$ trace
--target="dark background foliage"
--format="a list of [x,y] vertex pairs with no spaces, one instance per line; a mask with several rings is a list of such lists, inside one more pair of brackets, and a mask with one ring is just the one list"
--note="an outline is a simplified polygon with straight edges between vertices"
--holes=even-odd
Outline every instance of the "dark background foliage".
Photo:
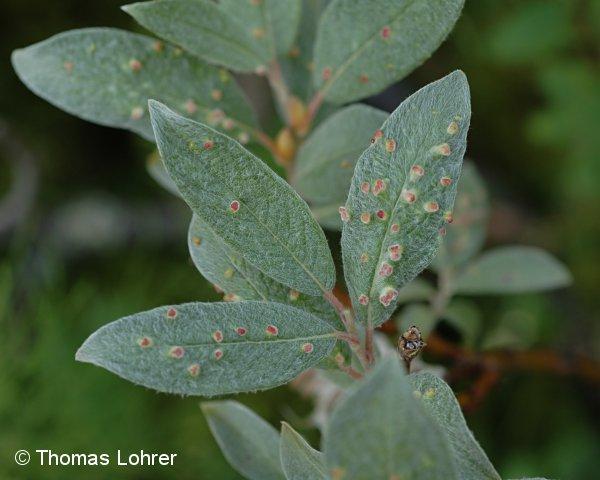
[[[74,362],[74,351],[90,332],[112,319],[157,305],[218,297],[190,264],[185,246],[186,208],[159,188],[144,171],[144,162],[152,147],[131,134],[86,123],[57,110],[28,91],[16,78],[9,62],[10,50],[37,42],[63,30],[100,25],[136,29],[131,19],[118,9],[122,1],[84,2],[77,0],[3,0],[0,23],[0,252],[0,478],[239,479],[225,462],[208,431],[196,399],[162,396],[125,382],[103,370]],[[488,328],[509,317],[517,331],[527,332],[528,347],[551,347],[565,356],[580,352],[598,358],[599,272],[598,185],[600,178],[598,155],[600,96],[598,85],[600,2],[591,0],[471,0],[451,37],[431,59],[400,84],[369,101],[390,111],[410,92],[458,67],[467,72],[472,90],[473,116],[468,153],[482,172],[492,193],[493,211],[488,244],[522,243],[543,246],[567,263],[575,278],[574,286],[558,293],[481,300]],[[503,477],[538,476],[569,479],[598,478],[598,388],[572,377],[524,373],[506,375],[479,408],[468,415],[469,423]],[[179,453],[175,467],[93,469],[16,467],[11,456],[19,449],[49,448],[59,452],[159,451]],[[286,387],[265,393],[238,397],[275,425],[283,418],[293,421],[310,410],[310,404]]]

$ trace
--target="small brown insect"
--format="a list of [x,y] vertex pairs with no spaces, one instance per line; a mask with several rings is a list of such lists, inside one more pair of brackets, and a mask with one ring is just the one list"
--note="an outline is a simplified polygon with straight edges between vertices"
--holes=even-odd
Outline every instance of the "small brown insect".
[[422,340],[420,331],[417,327],[413,325],[399,337],[398,345],[400,353],[409,371],[410,371],[410,363],[420,352],[427,344]]

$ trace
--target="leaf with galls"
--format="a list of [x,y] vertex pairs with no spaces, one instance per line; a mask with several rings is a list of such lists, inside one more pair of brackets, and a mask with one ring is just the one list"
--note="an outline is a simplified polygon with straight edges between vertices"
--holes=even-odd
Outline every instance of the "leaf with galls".
[[[160,103],[151,101],[150,108],[158,146],[166,168],[181,194],[196,215],[212,229],[225,243],[243,256],[246,261],[270,277],[291,288],[307,294],[316,296],[332,289],[335,282],[335,268],[324,233],[313,217],[307,205],[290,186],[266,165],[237,142],[202,124],[181,117]],[[214,145],[207,150],[201,146],[209,139]]]
[[241,2],[237,0],[218,0],[219,8],[224,12],[234,21],[238,22],[241,29],[250,29],[254,42],[259,49],[263,50],[266,57],[272,60],[277,55],[284,55],[291,49],[299,26],[301,11],[301,0],[248,0]]
[[[223,122],[226,118],[233,122],[233,133],[245,132],[254,127],[256,120],[244,96],[232,77],[227,74],[226,81],[218,69],[173,47],[149,37],[111,28],[89,28],[61,33],[44,41],[14,52],[12,56],[13,65],[21,80],[35,93],[59,108],[79,117],[98,124],[130,130],[149,140],[154,140],[147,103],[150,97],[166,103],[188,117],[206,122],[218,129],[224,129]],[[222,91],[222,99],[218,101],[211,97],[210,92],[215,89]]]
[[[440,230],[446,223],[444,213],[452,210],[465,147],[470,117],[470,102],[467,80],[462,72],[457,71],[440,80],[426,86],[404,101],[390,116],[380,129],[381,133],[363,153],[357,164],[345,206],[349,219],[343,226],[342,245],[345,277],[358,320],[376,327],[390,317],[397,303],[400,289],[425,268],[436,254],[440,239]],[[450,177],[455,180],[448,186],[440,185],[440,178]],[[458,125],[458,132],[448,133],[448,126],[453,122]],[[370,193],[366,194],[365,182],[373,186]],[[366,303],[363,296],[367,296],[370,300]],[[364,222],[368,215],[371,221]]]
[[[161,37],[180,45],[191,53],[211,63],[221,65],[234,71],[264,73],[278,54],[283,54],[291,48],[299,24],[301,11],[300,0],[223,0],[216,2],[209,0],[156,0],[127,5],[122,8],[141,24]],[[220,97],[217,89],[215,96]]]
[[325,322],[302,310],[276,303],[260,302],[240,302],[236,303],[194,303],[158,308],[129,316],[106,325],[90,336],[79,349],[76,356],[78,360],[100,366],[134,383],[168,393],[209,396],[267,389],[286,383],[303,371],[316,365],[331,352],[335,344],[334,329]]
[[343,329],[340,319],[333,307],[321,296],[310,296],[292,289],[272,279],[247,262],[239,252],[228,246],[198,217],[194,216],[190,225],[188,236],[188,246],[190,254],[195,266],[206,279],[217,285],[227,294],[235,294],[239,299],[270,301],[287,304],[306,311],[326,321],[338,329]]
[[[327,100],[339,104],[356,100],[377,93],[407,75],[429,57],[445,39],[457,20],[464,4],[463,0],[333,0],[326,9],[320,21],[315,48],[315,68],[313,80]],[[450,120],[443,130],[453,131],[453,125]]]

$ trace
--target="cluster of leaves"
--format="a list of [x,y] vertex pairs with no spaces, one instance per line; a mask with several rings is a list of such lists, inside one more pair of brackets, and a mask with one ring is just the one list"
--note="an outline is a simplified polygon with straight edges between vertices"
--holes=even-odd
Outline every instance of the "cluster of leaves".
[[[99,329],[78,349],[77,358],[103,367],[135,383],[168,393],[210,396],[270,388],[286,383],[308,368],[335,366],[359,378],[374,365],[372,330],[389,319],[400,302],[421,298],[426,287],[409,283],[433,261],[442,242],[444,246],[434,265],[442,282],[431,303],[436,315],[448,306],[452,294],[470,294],[552,287],[565,282],[565,275],[545,254],[526,249],[493,252],[471,263],[483,240],[483,214],[471,221],[471,204],[453,213],[470,120],[470,98],[466,77],[459,70],[423,88],[403,102],[391,115],[363,105],[342,107],[311,132],[324,101],[334,107],[374,94],[408,74],[435,50],[456,23],[464,0],[335,0],[328,2],[289,0],[158,0],[125,6],[124,10],[163,40],[107,28],[70,31],[13,54],[14,68],[31,90],[64,110],[96,123],[129,129],[156,143],[163,163],[155,162],[150,170],[161,183],[184,199],[194,213],[187,240],[197,270],[226,293],[223,302],[166,306],[120,319]],[[449,387],[431,375],[404,376],[396,359],[380,363],[365,381],[352,387],[332,416],[324,437],[324,459],[287,425],[280,440],[277,433],[239,405],[228,402],[204,405],[218,442],[234,466],[249,478],[467,478],[499,478],[467,428]],[[245,96],[229,71],[267,76],[285,126],[274,141],[261,130]],[[353,308],[348,310],[333,293],[337,271],[320,223],[331,230],[342,230],[343,269]],[[268,148],[273,157],[288,168],[289,180],[310,204],[311,208],[286,181],[243,146],[255,141]],[[352,441],[356,435],[372,439],[370,452]],[[455,230],[445,225],[465,216]],[[375,440],[386,438],[384,449]]]
[[378,363],[365,380],[350,387],[342,401],[338,403],[325,428],[322,442],[323,452],[313,449],[301,435],[283,421],[280,434],[270,425],[240,403],[232,401],[204,402],[202,406],[212,432],[229,463],[246,478],[253,480],[289,480],[384,479],[388,480],[407,478],[418,480],[447,479],[472,479],[501,480],[499,475],[467,426],[459,405],[450,387],[438,377],[430,373],[405,374],[397,358],[389,358]]

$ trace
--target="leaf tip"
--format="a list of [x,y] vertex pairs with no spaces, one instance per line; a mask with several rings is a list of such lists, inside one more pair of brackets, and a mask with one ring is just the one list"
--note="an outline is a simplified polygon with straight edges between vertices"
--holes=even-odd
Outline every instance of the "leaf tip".
[[91,358],[88,353],[86,348],[87,344],[87,341],[76,351],[75,356],[75,360],[79,362],[86,363],[91,363]]

